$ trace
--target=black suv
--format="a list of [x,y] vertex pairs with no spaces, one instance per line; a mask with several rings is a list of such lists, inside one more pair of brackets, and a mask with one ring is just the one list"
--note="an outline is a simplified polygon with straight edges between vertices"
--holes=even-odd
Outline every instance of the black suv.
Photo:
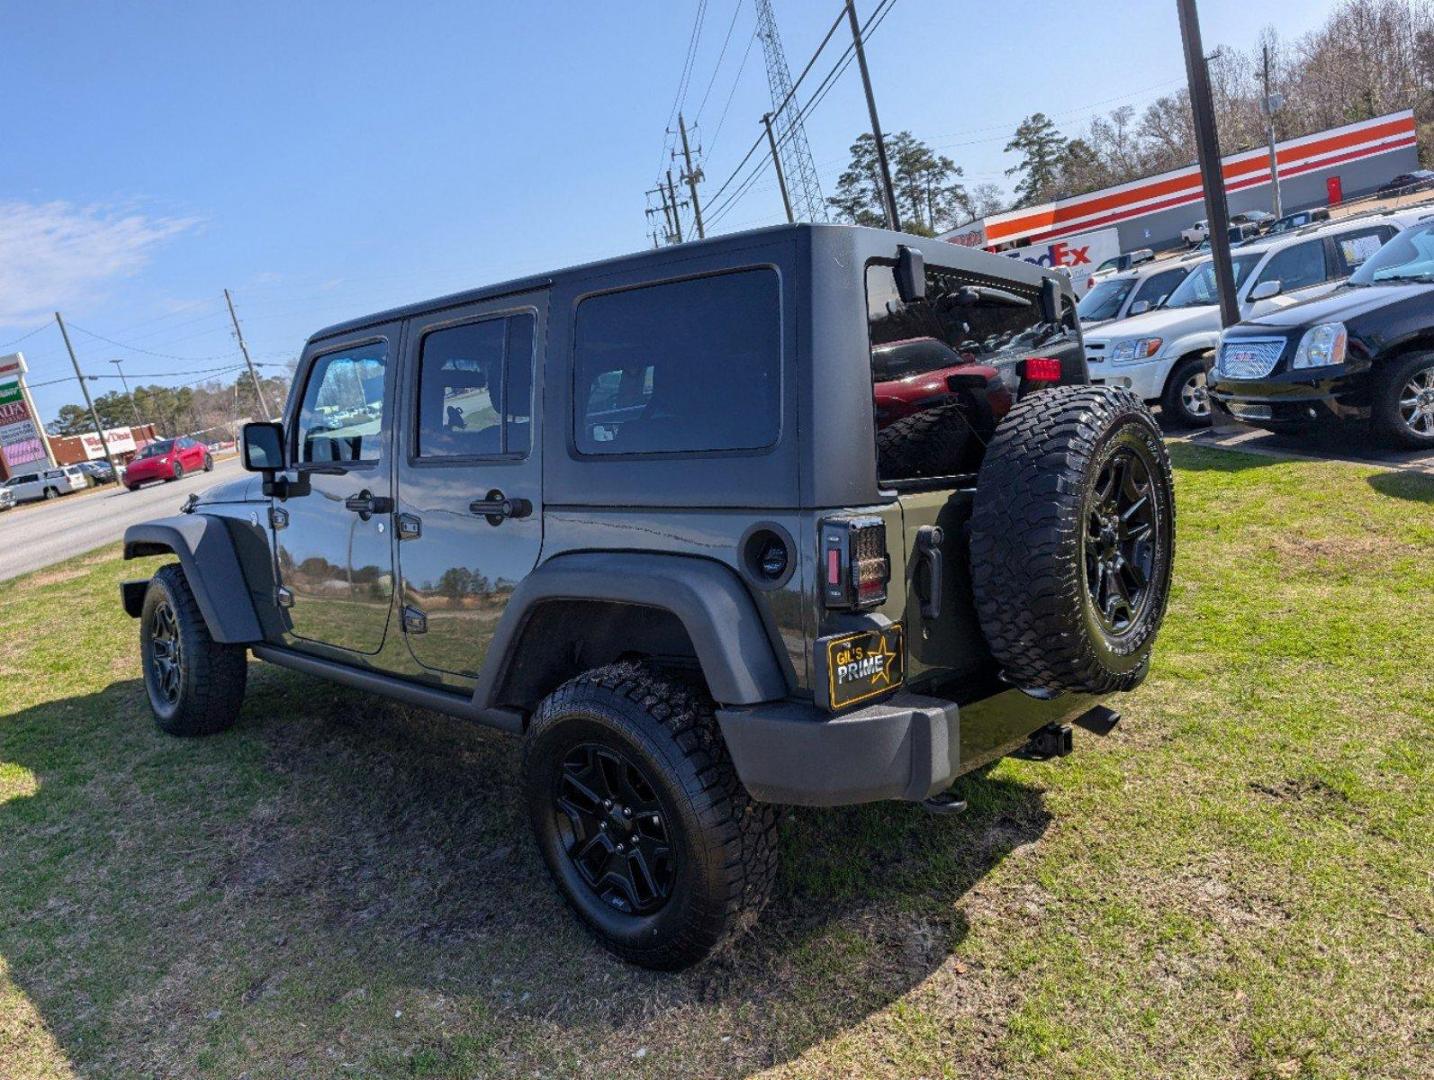
[[[249,656],[522,736],[528,813],[543,857],[571,906],[607,947],[635,963],[671,969],[697,960],[761,908],[774,877],[776,804],[838,805],[891,798],[956,812],[953,778],[1021,748],[1046,756],[1068,752],[1072,720],[1112,721],[1098,699],[1141,683],[1167,600],[1173,555],[1174,508],[1167,453],[1147,408],[1127,391],[1090,386],[1068,281],[1004,257],[881,230],[797,225],[725,237],[520,280],[354,320],[320,331],[305,346],[282,423],[246,426],[243,461],[257,475],[211,489],[176,516],[129,528],[125,556],[177,555],[148,580],[123,584],[124,608],[138,619],[146,688],[159,727],[180,736],[222,731],[238,718]],[[873,390],[892,342],[933,339],[957,362],[878,439]]]
[[1214,407],[1240,421],[1275,431],[1303,430],[1338,421],[1368,422],[1383,441],[1402,447],[1434,449],[1434,220],[1402,231],[1369,257],[1339,290],[1325,297],[1270,312],[1225,330],[1207,385]]

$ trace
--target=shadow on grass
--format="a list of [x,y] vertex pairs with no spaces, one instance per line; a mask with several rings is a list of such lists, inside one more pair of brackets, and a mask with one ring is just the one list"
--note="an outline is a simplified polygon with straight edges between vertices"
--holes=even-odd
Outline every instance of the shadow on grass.
[[967,777],[959,787],[972,808],[960,818],[932,818],[914,806],[890,805],[783,813],[781,885],[759,924],[732,948],[688,972],[661,976],[623,965],[595,945],[563,908],[536,853],[519,803],[517,740],[255,664],[243,719],[233,732],[203,740],[172,740],[152,731],[138,680],[116,683],[97,694],[53,702],[0,719],[0,760],[34,771],[39,786],[0,805],[0,956],[72,1060],[103,1073],[146,1072],[196,1053],[222,1067],[251,1054],[291,1067],[304,1041],[345,1046],[347,1056],[382,1055],[395,1000],[409,1001],[414,990],[462,1011],[409,1032],[438,1071],[465,1024],[532,1067],[577,1060],[602,1075],[583,1048],[667,1035],[676,1054],[693,1024],[739,1025],[745,1054],[694,1065],[694,1075],[729,1075],[784,1061],[864,1020],[932,973],[967,933],[954,902],[1016,847],[1039,839],[1049,820],[1039,789],[985,776]]
[[1367,481],[1371,488],[1382,495],[1425,504],[1434,504],[1434,475],[1405,471],[1379,472],[1368,477]]

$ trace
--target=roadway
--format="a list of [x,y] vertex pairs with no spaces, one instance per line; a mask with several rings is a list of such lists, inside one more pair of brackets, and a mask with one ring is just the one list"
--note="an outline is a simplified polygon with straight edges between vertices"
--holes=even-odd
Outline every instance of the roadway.
[[6,580],[120,540],[128,525],[175,513],[189,495],[218,482],[237,478],[242,472],[237,456],[216,461],[212,473],[195,472],[176,482],[152,484],[129,493],[120,485],[110,485],[43,503],[26,503],[0,514],[0,580]]

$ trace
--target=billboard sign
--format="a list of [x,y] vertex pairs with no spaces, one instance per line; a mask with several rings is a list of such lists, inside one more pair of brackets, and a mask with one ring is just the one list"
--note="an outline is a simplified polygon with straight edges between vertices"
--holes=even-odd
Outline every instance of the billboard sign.
[[0,383],[0,457],[11,475],[19,467],[38,461],[48,462],[44,437],[31,415],[18,382]]
[[106,429],[104,433],[104,444],[101,443],[100,437],[93,432],[82,433],[80,437],[87,459],[95,460],[106,456],[106,444],[110,453],[117,454],[132,452],[137,448],[131,427],[124,428]]

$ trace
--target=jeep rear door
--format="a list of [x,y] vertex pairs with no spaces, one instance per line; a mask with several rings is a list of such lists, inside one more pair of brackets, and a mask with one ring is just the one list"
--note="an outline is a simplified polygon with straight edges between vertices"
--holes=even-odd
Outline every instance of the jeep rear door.
[[536,379],[547,292],[533,292],[444,310],[410,319],[406,333],[403,382],[405,423],[398,454],[397,532],[403,630],[412,655],[434,682],[467,687],[477,675],[511,591],[536,566],[542,541],[541,464],[538,449],[540,382]]

